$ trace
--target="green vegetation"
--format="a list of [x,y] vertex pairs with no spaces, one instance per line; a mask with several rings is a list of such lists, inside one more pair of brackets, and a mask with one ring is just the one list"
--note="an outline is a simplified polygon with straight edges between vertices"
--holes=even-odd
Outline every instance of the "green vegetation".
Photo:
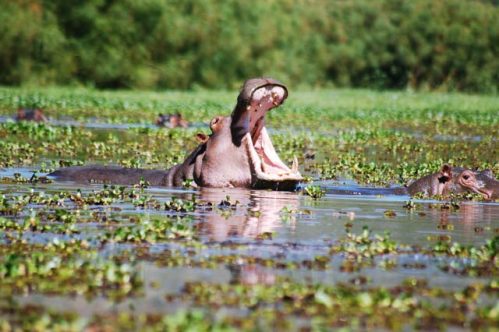
[[[494,329],[499,318],[498,296],[499,244],[496,205],[468,202],[477,195],[457,195],[444,202],[406,201],[348,201],[347,209],[339,200],[326,196],[320,186],[310,185],[304,193],[314,200],[292,192],[275,197],[264,191],[248,193],[248,202],[240,198],[237,191],[217,191],[215,200],[207,193],[179,188],[169,191],[150,187],[143,181],[129,187],[94,184],[77,188],[70,184],[52,183],[43,174],[62,166],[99,163],[164,169],[182,160],[197,145],[196,132],[210,132],[203,124],[216,114],[228,115],[235,103],[234,92],[101,92],[83,89],[28,89],[0,88],[0,115],[12,116],[18,107],[41,107],[51,119],[141,125],[137,127],[124,125],[117,129],[7,121],[0,124],[0,168],[31,167],[33,174],[19,168],[0,179],[0,331],[160,330],[327,330],[332,328],[408,330],[465,329],[483,330]],[[297,156],[305,176],[315,179],[353,179],[361,184],[394,185],[439,169],[444,162],[462,166],[488,168],[498,174],[498,97],[490,96],[338,90],[292,92],[282,108],[270,111],[267,122],[278,153],[289,164]],[[150,125],[159,113],[179,112],[200,127],[187,129],[157,128]],[[90,312],[83,314],[71,304],[76,303]],[[412,237],[424,234],[421,241],[411,242]],[[375,204],[374,212],[361,207]],[[268,228],[275,221],[277,228]]]
[[325,190],[320,187],[321,186],[310,185],[306,187],[305,186],[304,193],[307,195],[313,198],[314,199],[319,199],[325,195]]
[[236,87],[246,78],[261,75],[273,76],[291,84],[312,86],[327,85],[381,88],[405,88],[497,92],[499,84],[499,65],[496,57],[499,52],[499,9],[494,1],[451,0],[445,1],[422,0],[344,1],[317,0],[309,1],[280,0],[270,1],[175,1],[171,0],[123,1],[95,0],[73,3],[61,0],[0,0],[0,31],[5,31],[0,38],[0,85],[32,84],[37,86],[49,84],[94,86],[100,88],[157,88]]
[[[498,98],[490,96],[469,96],[456,94],[407,93],[340,90],[320,90],[305,92],[292,92],[288,101],[280,108],[269,113],[267,124],[276,131],[271,136],[282,159],[290,164],[296,155],[304,169],[304,174],[319,179],[352,178],[363,184],[401,184],[439,169],[445,163],[469,167],[489,168],[499,174],[497,138],[499,134]],[[13,115],[18,106],[43,108],[52,119],[72,117],[84,122],[98,121],[120,123],[126,122],[152,124],[158,113],[181,112],[186,119],[204,127],[193,130],[138,128],[116,131],[88,129],[77,127],[56,127],[45,124],[21,123],[5,123],[0,125],[0,167],[41,165],[44,171],[70,164],[112,163],[133,167],[160,168],[165,169],[182,160],[198,143],[195,136],[196,131],[209,132],[205,124],[215,115],[228,115],[235,104],[234,92],[167,92],[163,94],[148,92],[100,92],[88,90],[47,89],[29,90],[2,88],[0,92],[0,114]]]

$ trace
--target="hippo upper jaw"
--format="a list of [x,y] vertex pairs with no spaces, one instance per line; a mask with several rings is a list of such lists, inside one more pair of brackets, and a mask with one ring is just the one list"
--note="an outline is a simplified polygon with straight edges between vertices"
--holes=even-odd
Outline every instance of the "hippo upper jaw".
[[277,154],[265,126],[265,117],[267,112],[282,105],[288,96],[287,88],[280,82],[271,78],[257,78],[246,81],[239,95],[237,104],[232,114],[231,131],[233,144],[237,146],[244,145],[250,163],[252,183],[251,188],[266,189],[291,190],[303,179],[298,170],[298,163],[295,157],[291,169],[283,163]]
[[281,83],[271,78],[254,78],[245,82],[238,97],[236,106],[231,115],[232,120],[231,125],[231,134],[234,145],[240,146],[243,138],[250,132],[252,139],[256,142],[261,130],[265,125],[265,119],[266,113],[272,109],[280,106],[286,99],[288,95],[287,88]]

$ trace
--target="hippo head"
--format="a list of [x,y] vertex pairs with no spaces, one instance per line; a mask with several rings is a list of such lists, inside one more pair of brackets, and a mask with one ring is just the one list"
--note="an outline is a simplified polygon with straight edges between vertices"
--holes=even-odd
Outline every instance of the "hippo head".
[[466,190],[474,192],[481,195],[486,199],[497,199],[499,192],[499,181],[496,180],[491,170],[475,171],[469,169],[465,169],[458,173],[456,177],[456,184]]
[[212,133],[196,151],[191,161],[194,165],[193,178],[198,185],[205,187],[240,187],[264,189],[293,190],[302,177],[298,171],[297,159],[295,159],[291,168],[285,165],[277,155],[265,126],[265,117],[267,112],[281,105],[287,97],[288,93],[286,87],[278,81],[268,78],[255,78],[245,82],[238,97],[236,106],[230,117],[218,116],[211,120],[210,126]]
[[[417,191],[421,191],[426,192],[431,195],[447,195],[451,193],[460,193],[473,192],[482,195],[486,200],[496,199],[499,194],[499,181],[496,180],[491,170],[485,170],[481,171],[460,167],[454,167],[444,164],[439,172],[432,174],[409,185],[408,189],[411,194]],[[433,179],[433,181],[427,181],[424,179]]]

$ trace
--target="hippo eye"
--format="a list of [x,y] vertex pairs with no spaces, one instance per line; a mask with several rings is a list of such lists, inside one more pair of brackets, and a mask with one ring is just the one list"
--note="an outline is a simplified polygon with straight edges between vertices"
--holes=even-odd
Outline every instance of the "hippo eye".
[[463,178],[466,180],[468,180],[470,176],[468,175],[463,175]]

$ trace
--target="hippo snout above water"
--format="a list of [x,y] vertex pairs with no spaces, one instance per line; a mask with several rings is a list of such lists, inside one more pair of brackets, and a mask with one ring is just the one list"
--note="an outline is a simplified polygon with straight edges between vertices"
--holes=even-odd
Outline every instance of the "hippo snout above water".
[[156,125],[160,127],[164,127],[175,128],[179,127],[186,128],[189,126],[189,122],[183,118],[181,113],[177,113],[175,114],[159,114],[155,122]]
[[47,122],[48,120],[44,113],[41,109],[33,109],[19,108],[15,117],[16,122],[17,121],[28,121],[43,122]]
[[408,193],[412,196],[421,192],[427,196],[440,195],[447,195],[451,193],[458,193],[473,192],[482,195],[485,199],[494,200],[499,198],[499,182],[494,176],[491,170],[478,171],[460,167],[453,167],[449,165],[443,165],[440,171],[426,176],[408,184],[407,189]]
[[439,171],[410,182],[404,187],[381,188],[365,187],[345,187],[325,186],[326,192],[330,194],[345,195],[408,195],[413,196],[420,194],[429,197],[438,195],[443,196],[447,196],[453,193],[459,194],[473,192],[479,194],[486,200],[497,200],[499,197],[499,182],[494,176],[491,170],[478,171],[461,167],[453,167],[449,165],[443,165]]
[[183,163],[174,166],[167,171],[135,169],[119,167],[94,166],[70,167],[57,170],[49,175],[57,179],[81,182],[100,182],[120,184],[131,184],[138,183],[142,178],[153,185],[164,186],[181,186],[185,180],[192,179],[197,186],[206,187],[235,187],[282,190],[293,190],[302,179],[301,175],[298,170],[298,164],[295,158],[291,168],[284,164],[277,154],[265,126],[266,113],[282,104],[288,96],[287,88],[281,83],[271,78],[256,78],[245,81],[238,97],[236,105],[230,117],[218,116],[211,120],[210,126],[212,133],[204,138],[201,143],[186,159]]
[[457,185],[469,191],[471,191],[481,195],[486,199],[490,200],[494,200],[499,199],[499,182],[494,176],[491,170],[475,171],[466,169],[458,174],[456,184]]

